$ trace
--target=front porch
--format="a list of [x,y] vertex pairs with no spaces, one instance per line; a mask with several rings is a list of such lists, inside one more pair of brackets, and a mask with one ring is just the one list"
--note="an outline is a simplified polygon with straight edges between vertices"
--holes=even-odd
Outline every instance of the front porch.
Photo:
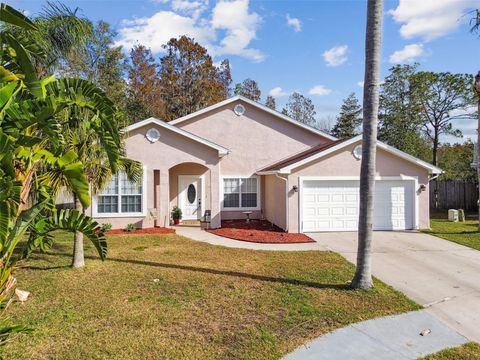
[[211,212],[211,227],[219,227],[221,223],[220,204],[218,193],[218,186],[211,186],[219,183],[218,164],[203,164],[191,162],[184,162],[175,165],[166,170],[154,170],[153,175],[154,191],[153,198],[157,211],[155,225],[167,227],[173,225],[171,213],[175,206],[182,210],[182,220],[183,224],[195,226],[200,225],[200,221],[207,210]]

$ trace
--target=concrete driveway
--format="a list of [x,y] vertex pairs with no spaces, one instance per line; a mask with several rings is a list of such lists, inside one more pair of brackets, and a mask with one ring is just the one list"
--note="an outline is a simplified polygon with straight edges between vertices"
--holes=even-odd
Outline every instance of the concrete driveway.
[[[375,232],[373,250],[373,275],[402,292],[426,308],[426,311],[438,318],[463,335],[471,340],[480,341],[480,252],[433,236],[416,232]],[[354,231],[347,233],[312,233],[308,234],[321,245],[344,256],[347,260],[356,263],[357,235]]]

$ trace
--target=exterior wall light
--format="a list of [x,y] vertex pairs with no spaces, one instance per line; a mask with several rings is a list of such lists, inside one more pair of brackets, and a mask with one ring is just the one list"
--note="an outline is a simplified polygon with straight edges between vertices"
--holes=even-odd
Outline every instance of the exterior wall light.
[[294,192],[298,192],[298,186],[297,185],[293,185],[292,189]]

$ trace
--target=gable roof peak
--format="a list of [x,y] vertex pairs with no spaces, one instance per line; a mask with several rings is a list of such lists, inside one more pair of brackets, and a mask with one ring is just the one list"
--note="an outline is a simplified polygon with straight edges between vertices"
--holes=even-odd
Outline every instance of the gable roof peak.
[[324,132],[313,127],[297,121],[290,117],[268,107],[256,101],[247,98],[241,95],[234,95],[234,96],[210,106],[174,120],[170,121],[169,124],[177,126],[179,124],[183,122],[191,119],[203,114],[234,102],[240,100],[246,103],[270,114],[278,118],[288,122],[304,129],[308,131],[316,134],[333,141],[338,139]]

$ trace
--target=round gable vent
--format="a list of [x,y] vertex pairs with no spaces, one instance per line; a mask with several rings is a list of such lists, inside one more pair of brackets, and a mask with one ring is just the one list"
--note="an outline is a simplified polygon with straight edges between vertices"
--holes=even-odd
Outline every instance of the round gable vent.
[[352,153],[354,157],[358,160],[360,160],[362,157],[362,145],[358,145],[354,148]]
[[153,143],[159,140],[160,138],[160,132],[155,128],[150,128],[146,133],[146,137],[149,141]]
[[234,109],[234,113],[239,116],[243,115],[244,114],[246,110],[244,106],[240,104],[236,104],[238,105],[235,105]]

